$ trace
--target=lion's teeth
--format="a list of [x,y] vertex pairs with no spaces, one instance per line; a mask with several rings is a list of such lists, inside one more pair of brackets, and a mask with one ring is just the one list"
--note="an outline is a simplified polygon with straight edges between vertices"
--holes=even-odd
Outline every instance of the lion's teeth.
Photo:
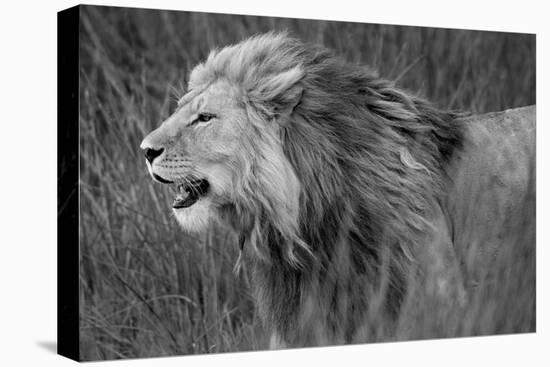
[[189,195],[188,193],[182,193],[184,194],[180,194],[176,195],[176,199],[178,200],[182,200],[186,199]]
[[187,198],[189,194],[190,193],[186,190],[186,186],[182,184],[183,185],[178,185],[176,195],[176,199],[179,200],[183,200]]

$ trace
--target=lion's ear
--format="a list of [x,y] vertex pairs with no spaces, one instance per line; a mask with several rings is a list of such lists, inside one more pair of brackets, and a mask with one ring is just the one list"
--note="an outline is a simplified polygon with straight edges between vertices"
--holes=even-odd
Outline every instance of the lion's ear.
[[290,115],[294,110],[296,106],[300,103],[303,93],[303,88],[299,82],[305,75],[303,69],[299,66],[295,67],[262,80],[258,93],[259,98],[264,105],[268,106],[273,114],[280,116]]

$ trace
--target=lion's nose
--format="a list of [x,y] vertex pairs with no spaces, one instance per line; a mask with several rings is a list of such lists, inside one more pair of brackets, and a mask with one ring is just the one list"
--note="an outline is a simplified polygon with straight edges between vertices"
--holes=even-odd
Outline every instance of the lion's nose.
[[152,164],[154,159],[160,155],[161,155],[164,150],[164,148],[156,149],[150,148],[147,148],[143,149],[144,154],[147,160]]

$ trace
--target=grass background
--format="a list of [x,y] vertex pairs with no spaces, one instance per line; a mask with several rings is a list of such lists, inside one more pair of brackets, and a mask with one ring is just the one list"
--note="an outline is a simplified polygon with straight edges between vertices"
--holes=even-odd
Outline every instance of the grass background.
[[[210,49],[238,41],[255,33],[285,29],[304,40],[324,44],[352,62],[365,63],[377,69],[381,76],[397,81],[398,85],[432,100],[437,106],[479,113],[535,104],[535,36],[531,35],[277,18],[83,6],[81,10],[80,43],[80,216],[80,315],[81,357],[85,360],[142,357],[264,349],[266,342],[250,296],[247,275],[235,276],[232,271],[237,255],[235,238],[217,227],[200,237],[189,236],[180,230],[171,214],[172,195],[166,187],[152,183],[138,147],[144,136],[158,125],[175,108],[177,92],[184,89],[189,70],[207,55]],[[533,331],[535,327],[535,288],[534,238],[515,238],[506,240],[521,245],[500,255],[487,275],[488,282],[474,291],[465,314],[436,312],[431,304],[409,304],[403,312],[406,326],[390,334],[379,335],[372,340],[396,340],[444,336],[458,336]]]

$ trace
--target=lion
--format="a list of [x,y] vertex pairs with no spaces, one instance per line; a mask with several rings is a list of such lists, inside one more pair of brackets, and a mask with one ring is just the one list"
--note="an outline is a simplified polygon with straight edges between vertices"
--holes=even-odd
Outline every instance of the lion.
[[[478,116],[437,109],[425,100],[395,87],[393,83],[377,76],[370,68],[344,61],[323,46],[307,44],[284,33],[266,33],[214,51],[190,73],[187,93],[180,99],[175,112],[141,142],[149,171],[154,180],[174,187],[173,213],[181,226],[189,232],[205,231],[211,221],[225,223],[236,232],[241,252],[238,262],[250,270],[256,303],[273,348],[343,344],[363,341],[373,316],[395,320],[407,294],[410,278],[423,283],[428,293],[444,299],[446,304],[463,304],[468,295],[468,286],[489,258],[499,252],[504,239],[535,227],[523,225],[534,221],[535,106]],[[464,261],[475,250],[475,261]]]

